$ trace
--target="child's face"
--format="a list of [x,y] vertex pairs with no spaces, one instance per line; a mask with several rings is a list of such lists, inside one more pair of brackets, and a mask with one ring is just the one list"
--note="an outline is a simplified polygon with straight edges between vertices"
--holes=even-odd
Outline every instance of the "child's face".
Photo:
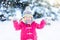
[[32,19],[32,17],[27,15],[27,16],[24,17],[26,21],[31,21]]
[[28,16],[25,17],[25,21],[27,24],[31,24],[32,20],[32,17]]

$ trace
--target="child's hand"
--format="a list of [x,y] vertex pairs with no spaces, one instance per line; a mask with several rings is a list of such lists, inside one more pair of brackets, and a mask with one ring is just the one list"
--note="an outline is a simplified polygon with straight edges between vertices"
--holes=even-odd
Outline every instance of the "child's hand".
[[13,21],[17,21],[18,20],[17,17],[14,16],[10,19]]

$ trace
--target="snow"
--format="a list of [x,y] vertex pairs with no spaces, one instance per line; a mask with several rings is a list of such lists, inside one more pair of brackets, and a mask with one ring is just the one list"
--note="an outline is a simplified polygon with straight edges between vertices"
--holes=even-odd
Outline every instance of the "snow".
[[19,40],[20,39],[20,35],[19,37],[20,34],[20,31],[15,31],[14,26],[13,28],[13,24],[10,20],[10,22],[8,21],[6,22],[2,22],[4,23],[0,22],[0,40]]
[[[36,29],[37,33],[37,39],[40,40],[60,40],[60,21],[51,21],[51,25],[47,25],[42,29]],[[6,21],[4,22],[0,22],[0,40],[20,40],[20,34],[21,30],[17,31],[15,30],[13,26],[13,22],[11,21]],[[37,20],[37,22],[38,22],[38,21]]]
[[43,30],[38,30],[37,32],[38,36],[38,40],[60,40],[60,26],[59,28],[60,24],[60,22],[59,24],[60,20],[59,22],[55,21],[57,22],[51,22],[51,25],[46,25],[45,28],[41,29]]

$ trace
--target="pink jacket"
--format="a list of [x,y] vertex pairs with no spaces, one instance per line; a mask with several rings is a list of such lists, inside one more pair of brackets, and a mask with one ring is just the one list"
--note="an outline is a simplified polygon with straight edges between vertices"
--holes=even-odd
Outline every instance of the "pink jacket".
[[37,40],[36,29],[36,28],[41,29],[45,26],[46,23],[43,19],[40,23],[40,24],[35,23],[35,21],[32,22],[30,26],[30,24],[25,24],[22,20],[19,24],[17,21],[13,21],[14,26],[16,30],[20,30],[21,28],[21,40]]

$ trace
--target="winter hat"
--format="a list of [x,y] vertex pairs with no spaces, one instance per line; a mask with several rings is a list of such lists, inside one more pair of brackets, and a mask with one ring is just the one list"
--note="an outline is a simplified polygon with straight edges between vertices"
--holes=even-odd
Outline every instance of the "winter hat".
[[28,16],[34,17],[33,16],[33,15],[32,11],[29,6],[27,6],[23,13],[23,17]]

